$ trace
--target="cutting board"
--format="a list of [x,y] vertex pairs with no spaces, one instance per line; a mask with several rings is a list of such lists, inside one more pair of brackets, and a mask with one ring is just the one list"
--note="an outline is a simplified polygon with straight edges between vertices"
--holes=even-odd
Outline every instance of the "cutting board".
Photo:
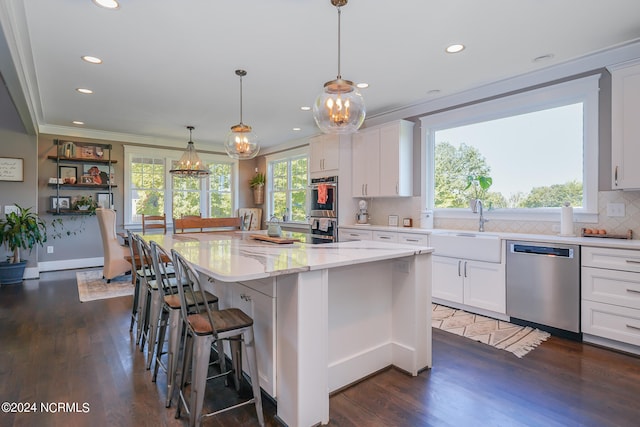
[[278,237],[272,237],[267,235],[259,234],[253,234],[249,236],[254,239],[273,243],[282,244],[288,244],[301,241],[299,240],[301,239],[286,238]]

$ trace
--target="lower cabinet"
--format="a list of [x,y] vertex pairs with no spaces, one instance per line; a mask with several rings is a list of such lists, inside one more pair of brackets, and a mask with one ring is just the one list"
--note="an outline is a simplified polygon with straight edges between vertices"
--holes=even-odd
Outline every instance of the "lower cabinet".
[[[587,247],[583,246],[581,255],[582,263],[582,316],[581,321],[582,333],[635,346],[640,346],[640,251],[620,249]],[[640,348],[631,349],[622,348],[640,354]],[[585,335],[585,341],[592,341]]]
[[506,284],[504,264],[469,260],[433,255],[432,260],[433,277],[432,286],[432,296],[444,302],[448,301],[467,306],[504,314],[506,313]]
[[[261,388],[272,397],[276,398],[276,321],[275,279],[264,279],[244,282],[228,283],[208,280],[213,287],[212,291],[218,296],[220,308],[238,308],[254,319],[254,326],[255,344]],[[243,370],[248,376],[249,372],[245,352],[243,352]],[[229,351],[226,346],[224,351]]]
[[366,240],[372,240],[373,236],[371,230],[363,230],[353,229],[339,228],[339,242],[351,241]]

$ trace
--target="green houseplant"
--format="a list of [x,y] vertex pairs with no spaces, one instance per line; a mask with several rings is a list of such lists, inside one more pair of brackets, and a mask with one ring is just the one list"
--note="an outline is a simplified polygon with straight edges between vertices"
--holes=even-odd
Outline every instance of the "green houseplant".
[[95,210],[97,207],[97,203],[93,200],[91,196],[80,196],[73,204],[73,209],[78,210],[85,211],[91,214],[95,214]]
[[492,178],[488,176],[476,174],[467,175],[466,180],[467,184],[464,191],[471,189],[470,193],[470,197],[469,204],[471,209],[475,214],[477,211],[477,202],[485,197],[487,193],[487,190],[491,187],[492,183]]
[[254,189],[253,190],[254,204],[259,205],[264,203],[264,188],[266,180],[264,173],[258,172],[251,179],[249,182],[250,188]]
[[45,222],[40,219],[36,213],[31,211],[31,208],[23,208],[16,204],[17,211],[8,213],[4,219],[0,220],[0,243],[6,246],[13,252],[13,256],[9,258],[7,262],[0,262],[0,284],[8,284],[21,283],[26,265],[26,261],[21,261],[20,249],[28,249],[31,251],[35,245],[41,245],[47,241],[46,227]]

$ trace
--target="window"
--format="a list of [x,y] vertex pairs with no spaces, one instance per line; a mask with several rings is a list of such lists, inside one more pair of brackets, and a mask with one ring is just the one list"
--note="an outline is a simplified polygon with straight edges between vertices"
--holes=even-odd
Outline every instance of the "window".
[[133,155],[130,163],[130,177],[131,183],[129,189],[131,196],[124,199],[130,201],[129,210],[130,208],[132,222],[141,222],[141,214],[156,215],[161,215],[165,213],[164,201],[165,181],[165,165],[164,158],[158,158]]
[[308,155],[305,149],[298,149],[285,152],[275,156],[267,156],[268,172],[268,183],[269,198],[268,213],[269,217],[274,215],[279,218],[285,216],[289,221],[307,222],[307,204],[306,200],[308,183]]
[[[125,200],[130,200],[130,203],[125,203],[125,225],[141,223],[141,213],[159,215],[166,214],[167,218],[180,217],[186,215],[200,215],[204,217],[228,217],[234,215],[236,199],[233,195],[234,184],[237,180],[237,163],[225,156],[207,155],[200,152],[200,156],[212,173],[206,178],[177,178],[170,175],[169,171],[172,165],[176,163],[181,153],[177,151],[125,146],[125,158],[131,166],[125,178]],[[150,150],[153,154],[149,155]]]
[[[568,202],[581,213],[597,213],[597,174],[598,78],[593,76],[440,113],[422,118],[423,133],[427,156],[427,199],[425,205],[447,215],[459,210],[468,211],[468,200],[474,198],[481,198],[486,206],[506,214],[549,214]],[[490,177],[493,184],[484,190],[478,183],[478,177]]]

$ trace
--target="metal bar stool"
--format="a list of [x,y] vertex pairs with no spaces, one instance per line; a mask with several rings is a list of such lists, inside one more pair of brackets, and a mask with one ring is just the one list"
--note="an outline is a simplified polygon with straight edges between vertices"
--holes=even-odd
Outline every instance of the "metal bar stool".
[[[196,302],[193,315],[188,312],[186,294],[200,292],[204,301],[204,291],[200,283],[199,276],[192,266],[176,250],[171,250],[177,276],[187,285],[178,287],[181,304],[181,315],[186,328],[185,346],[182,355],[182,377],[179,383],[179,397],[176,418],[180,417],[182,405],[189,414],[189,426],[200,425],[202,418],[215,415],[254,402],[259,424],[264,427],[264,421],[253,330],[253,320],[239,309],[233,308],[216,311],[211,309],[208,304]],[[252,386],[253,397],[241,403],[206,414],[202,414],[206,381],[210,379],[225,377],[232,371],[226,372],[222,340],[236,340],[244,343]],[[214,341],[218,350],[221,373],[208,379],[208,371],[211,348]],[[191,367],[190,398],[187,405],[186,394],[186,378]],[[232,359],[240,357],[239,352],[232,351]],[[240,386],[236,383],[236,389]]]
[[131,268],[134,285],[134,295],[132,309],[130,328],[131,333],[133,330],[134,323],[136,323],[136,336],[135,341],[137,345],[141,339],[143,319],[145,315],[146,300],[144,299],[146,294],[146,288],[141,285],[141,276],[144,276],[144,271],[141,269],[137,254],[136,241],[135,242],[136,236],[129,230],[127,230],[131,261]]
[[[164,295],[158,330],[158,335],[155,353],[155,364],[152,382],[156,381],[159,368],[163,368],[167,375],[167,386],[166,407],[170,407],[175,389],[175,374],[177,369],[178,359],[183,333],[183,324],[180,318],[180,300],[176,284],[178,280],[170,277],[165,260],[171,259],[171,255],[155,242],[151,241],[150,246],[152,260],[156,274],[156,282],[159,283]],[[205,291],[206,301],[214,310],[218,310],[218,297]],[[167,352],[163,353],[164,344],[167,326],[169,330],[168,347]],[[195,305],[195,301],[189,301],[188,310],[190,313]],[[167,354],[166,366],[162,360],[162,354]],[[195,297],[201,297],[199,293]]]

